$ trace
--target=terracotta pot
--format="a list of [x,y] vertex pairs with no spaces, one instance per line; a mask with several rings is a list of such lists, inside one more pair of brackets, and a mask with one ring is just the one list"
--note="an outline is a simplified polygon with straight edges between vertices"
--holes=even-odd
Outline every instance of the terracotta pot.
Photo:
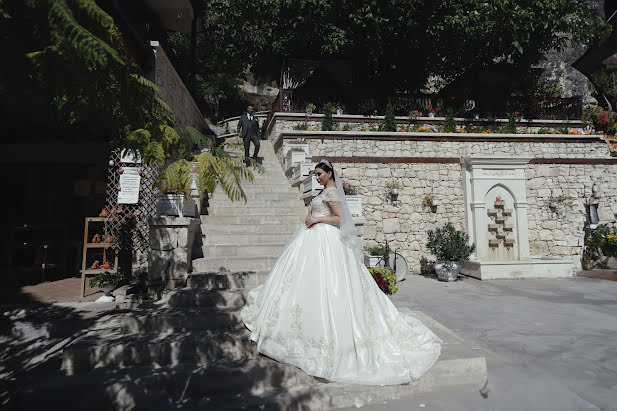
[[95,260],[91,266],[90,268],[93,269],[98,269],[100,268],[100,264],[98,260]]
[[104,207],[99,214],[99,217],[106,217],[110,214],[109,213],[108,209]]
[[112,267],[112,265],[110,261],[105,261],[103,264],[102,268],[105,269],[111,269]]

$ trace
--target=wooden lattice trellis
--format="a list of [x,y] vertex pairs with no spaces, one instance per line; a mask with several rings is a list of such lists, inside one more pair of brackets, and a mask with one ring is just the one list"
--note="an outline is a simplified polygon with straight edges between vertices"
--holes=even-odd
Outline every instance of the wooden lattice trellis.
[[[121,149],[111,150],[107,176],[106,206],[111,214],[105,223],[105,236],[111,236],[117,241],[121,257],[120,265],[125,273],[130,273],[131,261],[136,261],[130,258],[134,252],[142,256],[147,256],[150,249],[149,242],[149,231],[148,220],[156,214],[155,196],[152,187],[161,170],[159,166],[148,166],[141,164],[121,163]],[[139,199],[138,204],[122,204],[119,213],[118,194],[121,167],[138,166],[141,172]]]

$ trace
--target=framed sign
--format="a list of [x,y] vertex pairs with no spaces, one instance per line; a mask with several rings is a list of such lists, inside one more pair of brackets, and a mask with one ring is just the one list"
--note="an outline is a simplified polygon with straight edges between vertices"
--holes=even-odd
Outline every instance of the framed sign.
[[137,204],[139,200],[139,190],[141,177],[139,174],[139,167],[124,167],[119,179],[120,190],[118,193],[118,204]]

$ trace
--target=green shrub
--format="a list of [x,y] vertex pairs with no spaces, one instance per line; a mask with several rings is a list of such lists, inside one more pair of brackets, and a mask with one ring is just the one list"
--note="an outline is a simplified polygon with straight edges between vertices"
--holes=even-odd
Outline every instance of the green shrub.
[[367,247],[366,249],[365,249],[368,254],[374,256],[384,256],[386,251],[385,246],[381,245],[378,246]]
[[428,231],[428,240],[426,245],[428,250],[435,256],[436,260],[445,262],[449,261],[462,262],[468,260],[470,255],[475,251],[475,244],[469,245],[469,236],[463,231],[456,230],[451,223],[447,223],[444,227]]
[[384,119],[384,121],[381,127],[382,131],[388,131],[393,132],[397,131],[397,125],[392,104],[389,102],[386,108]]
[[457,126],[452,108],[448,108],[445,114],[445,118],[443,126],[443,131],[449,133],[455,133],[457,128]]
[[111,273],[108,271],[104,271],[106,272],[96,274],[89,279],[89,286],[93,288],[94,287],[104,288],[109,287],[114,287],[121,283],[125,279],[121,273]]
[[511,134],[517,134],[517,132],[516,117],[514,113],[511,112],[507,114],[508,122],[502,129],[501,131],[504,133]]
[[321,130],[326,131],[333,131],[335,128],[335,123],[333,117],[333,104],[329,102],[324,105],[323,110],[324,118],[323,116]]

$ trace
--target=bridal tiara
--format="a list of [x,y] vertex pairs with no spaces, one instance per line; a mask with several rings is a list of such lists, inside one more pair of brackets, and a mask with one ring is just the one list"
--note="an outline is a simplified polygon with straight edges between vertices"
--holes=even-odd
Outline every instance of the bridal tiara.
[[322,159],[321,158],[320,163],[323,163],[327,165],[331,168],[333,169],[334,168],[330,162],[326,159]]

